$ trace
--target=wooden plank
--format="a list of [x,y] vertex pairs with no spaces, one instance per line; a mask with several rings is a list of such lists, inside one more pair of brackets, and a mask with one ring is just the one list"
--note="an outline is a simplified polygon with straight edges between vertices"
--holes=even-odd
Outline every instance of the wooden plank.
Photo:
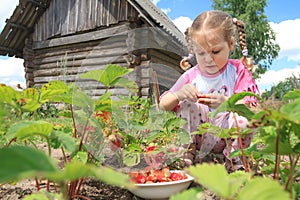
[[[77,14],[72,12],[74,12],[75,0],[63,0],[65,1],[60,1],[59,5],[60,3],[61,8],[55,8],[59,10],[56,11],[60,13],[60,24],[61,28],[59,33],[61,37],[62,36],[66,35],[75,31],[74,27],[75,21],[74,17],[71,17]],[[55,0],[58,1],[60,0]]]
[[[127,66],[129,65],[123,60],[125,59],[121,58],[116,58],[108,57],[110,58],[98,59],[87,59],[83,61],[82,60],[76,61],[69,61],[65,63],[64,60],[57,60],[57,62],[46,64],[37,65],[34,63],[35,66],[39,66],[40,69],[35,71],[38,71],[35,73],[41,73],[41,75],[51,75],[52,71],[50,70],[53,69],[61,68],[65,67],[70,68],[70,70],[74,69],[78,72],[80,70],[76,69],[79,67],[83,67],[84,69],[85,70],[81,70],[85,72],[89,69],[96,69],[101,68],[106,65],[109,64],[119,64],[121,63]],[[40,70],[43,69],[45,70]]]
[[127,20],[128,12],[128,4],[127,0],[120,0],[120,7],[119,11],[120,9],[119,14],[119,21],[123,21]]
[[76,4],[76,8],[78,8],[77,14],[78,20],[76,27],[76,32],[84,31],[86,29],[86,25],[87,21],[86,23],[87,18],[86,20],[87,13],[86,0],[79,0],[79,1],[77,0]]
[[111,0],[110,11],[110,18],[109,20],[110,24],[115,24],[119,22],[119,14],[120,4],[120,0]]
[[103,9],[102,14],[102,25],[104,26],[108,26],[109,24],[109,15],[110,1],[108,1],[104,0],[102,5]]
[[79,34],[77,35],[73,35],[68,37],[58,38],[53,39],[50,41],[33,42],[33,49],[37,49],[51,47],[66,45],[70,44],[86,42],[111,37],[117,34],[122,34],[120,33],[126,34],[126,31],[130,29],[129,24],[126,23],[119,26],[105,29],[97,31]]
[[[54,3],[55,1],[55,5],[53,11],[53,25],[52,29],[53,27],[52,37],[53,37],[57,36],[61,34],[61,22],[64,15],[62,15],[63,12],[66,13],[66,10],[63,9],[66,7],[63,7],[62,2],[62,1],[55,0],[51,2],[53,2]],[[68,5],[70,3],[66,2],[68,3],[64,3]]]
[[35,59],[48,57],[57,56],[63,56],[67,53],[71,56],[79,54],[88,54],[90,55],[99,54],[111,49],[117,49],[115,50],[121,54],[121,53],[126,52],[127,54],[126,47],[127,46],[122,46],[120,45],[124,45],[124,40],[119,41],[115,40],[115,42],[112,40],[108,40],[111,42],[110,45],[104,42],[100,43],[98,43],[98,45],[96,40],[93,44],[80,43],[76,45],[68,46],[63,46],[59,48],[58,47],[54,48],[41,49],[35,53]]
[[98,0],[98,4],[97,17],[97,27],[99,27],[103,26],[102,18],[103,16],[104,9],[103,2],[106,0]]

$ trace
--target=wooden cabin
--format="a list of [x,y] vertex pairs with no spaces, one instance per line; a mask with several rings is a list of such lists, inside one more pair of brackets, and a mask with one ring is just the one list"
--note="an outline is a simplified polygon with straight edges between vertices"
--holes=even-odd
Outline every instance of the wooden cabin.
[[[22,58],[24,59],[24,68],[27,87],[38,87],[50,81],[57,80],[63,80],[67,82],[74,82],[84,89],[92,92],[93,96],[99,96],[104,93],[104,88],[99,83],[92,80],[80,79],[78,75],[94,69],[101,69],[108,64],[113,63],[125,67],[134,68],[134,72],[130,74],[129,78],[136,81],[139,86],[139,95],[148,96],[152,94],[153,74],[157,76],[160,93],[171,87],[182,73],[179,63],[182,57],[187,54],[187,50],[184,36],[167,16],[149,0],[20,0],[11,17],[6,20],[6,24],[0,36],[0,55]],[[123,88],[114,88],[114,94],[126,94]]]

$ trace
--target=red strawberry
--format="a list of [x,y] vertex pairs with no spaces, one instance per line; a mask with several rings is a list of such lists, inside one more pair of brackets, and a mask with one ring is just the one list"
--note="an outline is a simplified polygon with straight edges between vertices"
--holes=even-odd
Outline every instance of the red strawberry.
[[162,170],[163,173],[166,178],[169,178],[171,174],[170,171],[171,170],[167,167],[163,167]]
[[186,179],[186,175],[184,173],[178,172],[172,172],[170,176],[170,178],[172,181],[176,181]]
[[145,183],[146,181],[146,177],[142,174],[138,172],[130,172],[129,174],[130,180],[131,180],[136,183]]
[[167,178],[164,173],[160,170],[155,170],[155,172],[154,172],[158,182],[166,182],[167,180]]
[[148,147],[147,147],[145,151],[148,152],[152,151],[156,149],[156,146],[150,146]]
[[153,183],[157,181],[157,177],[153,174],[151,173],[150,172],[146,178],[147,182],[153,182]]

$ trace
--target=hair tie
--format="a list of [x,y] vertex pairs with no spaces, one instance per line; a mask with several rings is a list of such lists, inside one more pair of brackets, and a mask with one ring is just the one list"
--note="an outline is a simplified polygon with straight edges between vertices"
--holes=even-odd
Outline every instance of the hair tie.
[[249,50],[245,49],[243,50],[242,51],[242,55],[246,57],[248,56],[248,51]]
[[232,20],[235,25],[237,22],[237,18],[233,18]]
[[194,54],[189,53],[188,57],[186,58],[191,59],[194,57]]

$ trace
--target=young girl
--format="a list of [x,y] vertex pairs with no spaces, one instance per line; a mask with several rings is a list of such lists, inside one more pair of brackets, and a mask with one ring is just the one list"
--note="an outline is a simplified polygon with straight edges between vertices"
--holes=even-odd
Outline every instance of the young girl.
[[[215,118],[210,119],[207,114],[215,109],[232,95],[244,91],[248,91],[259,94],[258,88],[249,70],[252,64],[251,59],[247,58],[248,54],[246,44],[244,25],[242,22],[221,11],[210,11],[200,14],[194,21],[191,27],[187,29],[186,34],[190,56],[186,58],[180,63],[183,68],[190,68],[177,81],[170,90],[165,92],[161,97],[160,102],[160,108],[168,111],[173,109],[181,118],[188,120],[185,129],[190,133],[197,131],[199,125],[203,123],[208,122],[223,128],[229,128],[236,127],[234,116],[235,115],[238,126],[242,129],[247,127],[248,123],[247,119],[232,113],[219,113]],[[199,135],[194,135],[189,146],[189,152],[185,157],[188,165],[192,164],[195,157],[196,149],[200,150],[200,158],[203,162],[208,155],[222,153],[226,158],[227,169],[234,170],[243,166],[239,158],[231,159],[229,157],[230,152],[240,147],[238,141],[233,139],[228,139],[227,141],[212,134],[206,133],[203,138]],[[236,28],[238,31],[238,39],[244,57],[240,60],[228,59],[230,52],[234,49]],[[243,138],[243,148],[248,147],[252,141],[253,133]],[[242,103],[249,105],[256,105],[258,99],[246,97]],[[188,62],[194,55],[197,62],[196,66],[192,67]]]

